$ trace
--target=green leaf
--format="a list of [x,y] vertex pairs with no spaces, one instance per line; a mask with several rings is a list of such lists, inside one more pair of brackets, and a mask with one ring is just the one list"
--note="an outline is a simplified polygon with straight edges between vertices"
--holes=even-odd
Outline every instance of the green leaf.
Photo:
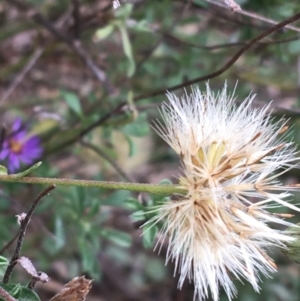
[[110,194],[106,199],[102,200],[101,201],[101,205],[116,206],[123,206],[124,204],[124,200],[128,198],[130,196],[130,192],[125,190],[119,190]]
[[294,226],[290,227],[286,230],[285,231],[288,236],[295,238],[295,240],[291,242],[286,243],[287,247],[287,249],[282,249],[282,252],[289,258],[297,263],[300,263],[300,223],[299,223]]
[[[22,288],[20,284],[6,284],[0,283],[0,287],[1,287],[7,291],[10,295],[16,298],[19,298],[21,292],[21,288]],[[4,299],[0,298],[1,301]]]
[[40,301],[40,299],[38,295],[32,290],[31,290],[26,287],[22,287],[20,297],[19,295],[18,301]]
[[62,248],[65,244],[66,239],[65,234],[64,225],[62,220],[60,216],[56,216],[55,221],[55,241],[53,247],[54,247],[56,252]]
[[142,20],[142,21],[134,23],[131,27],[135,30],[139,32],[150,32],[151,34],[151,31],[149,27],[149,25],[146,20]]
[[145,248],[152,248],[154,244],[156,235],[158,231],[158,229],[156,225],[146,224],[147,225],[143,226],[143,244]]
[[132,240],[131,236],[127,233],[120,231],[112,229],[106,228],[101,231],[102,236],[107,239],[116,244],[122,247],[130,247],[132,242]]
[[0,276],[2,277],[5,273],[7,267],[9,263],[8,259],[2,256],[0,256]]
[[124,24],[123,22],[121,23],[116,23],[118,27],[121,34],[123,49],[125,54],[128,59],[129,65],[127,71],[127,77],[132,77],[135,71],[135,61],[134,61],[132,49],[130,40],[129,39],[127,29]]
[[122,132],[128,135],[138,137],[142,137],[146,136],[149,132],[149,126],[146,113],[142,113],[138,115],[138,116],[135,120],[135,121],[131,123],[126,125],[122,128]]
[[71,92],[63,91],[61,91],[61,94],[63,98],[64,98],[70,109],[74,111],[82,120],[83,117],[82,110],[80,100],[77,95]]
[[173,185],[172,181],[168,179],[164,179],[160,181],[159,184],[160,185]]
[[79,243],[80,255],[81,253],[82,261],[82,268],[84,271],[88,271],[92,270],[95,263],[95,255],[92,248],[89,245],[85,240],[81,240]]
[[[154,206],[163,204],[164,203],[170,199],[169,196],[164,196],[156,194],[150,194],[152,201],[152,203],[148,202],[148,207],[150,206]],[[159,182],[160,185],[173,185],[173,183],[168,179],[164,179]]]
[[0,256],[0,267],[5,266],[7,266],[9,262],[7,258],[3,256]]
[[129,149],[129,157],[131,157],[135,155],[137,151],[136,145],[129,135],[128,135],[124,133],[123,132],[124,136],[124,137],[128,143]]
[[130,15],[133,9],[133,4],[129,3],[123,3],[121,7],[118,8],[115,12],[115,16],[121,19],[127,20]]
[[124,201],[124,203],[125,207],[130,210],[135,210],[135,211],[139,210],[143,210],[144,208],[143,206],[137,199],[133,198],[129,198]]
[[2,256],[0,256],[0,276],[3,277],[6,271],[7,265],[8,267],[8,261],[9,263],[8,259]]
[[74,186],[69,189],[70,192],[72,197],[71,198],[71,206],[78,217],[81,217],[85,209],[85,189],[84,187],[80,187]]
[[114,28],[115,27],[111,24],[110,24],[106,26],[97,30],[95,34],[97,42],[98,41],[100,41],[106,38],[113,32]]
[[26,170],[22,172],[16,174],[12,174],[9,176],[16,178],[21,178],[27,175],[32,171],[38,168],[42,163],[43,162],[38,162]]
[[130,215],[131,219],[135,222],[140,221],[144,221],[145,219],[145,214],[144,210],[141,210],[137,211]]
[[288,46],[288,47],[290,54],[296,54],[298,55],[300,51],[300,41],[298,40],[299,41],[294,41],[289,43]]
[[8,174],[7,169],[5,166],[0,165],[0,175],[7,175]]

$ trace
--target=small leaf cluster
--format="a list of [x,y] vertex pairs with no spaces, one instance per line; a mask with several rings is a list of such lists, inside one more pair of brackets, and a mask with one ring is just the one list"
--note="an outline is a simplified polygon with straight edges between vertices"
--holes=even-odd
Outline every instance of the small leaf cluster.
[[[133,222],[143,223],[142,227],[142,234],[143,246],[146,248],[152,248],[155,243],[155,239],[162,226],[161,221],[155,224],[147,223],[149,221],[156,215],[156,208],[160,206],[165,202],[170,200],[170,196],[165,196],[150,194],[148,200],[147,198],[146,204],[142,204],[138,199],[134,198],[129,198],[125,200],[125,206],[130,210],[135,211],[131,215]],[[164,185],[173,184],[169,179],[165,179],[160,182],[160,184]]]

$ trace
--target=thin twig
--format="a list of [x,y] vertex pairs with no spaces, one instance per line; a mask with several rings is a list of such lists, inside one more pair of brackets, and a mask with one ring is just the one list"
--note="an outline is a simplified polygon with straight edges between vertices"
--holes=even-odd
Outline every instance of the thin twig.
[[82,46],[79,40],[75,41],[72,38],[56,28],[43,16],[26,3],[16,0],[5,0],[5,1],[23,11],[29,11],[29,17],[33,20],[38,24],[42,26],[50,32],[54,36],[65,43],[70,46],[77,55],[79,57],[83,60],[87,67],[91,70],[94,75],[103,85],[106,92],[111,93],[114,91],[112,84],[107,80],[106,73],[101,69],[97,65],[93,60],[91,56]]
[[10,276],[20,256],[20,252],[22,247],[25,235],[28,225],[35,210],[42,198],[49,194],[49,192],[53,190],[56,186],[53,184],[47,188],[40,193],[33,202],[32,206],[31,207],[25,217],[21,220],[20,225],[20,229],[19,233],[16,247],[13,255],[5,272],[3,279],[3,283],[8,283],[10,278]]
[[79,4],[79,0],[72,0],[73,4],[73,11],[74,29],[74,37],[75,39],[79,39],[80,37],[80,12],[79,8],[80,8]]
[[[183,8],[179,13],[174,19],[172,23],[169,28],[170,31],[172,31],[177,23],[179,22],[182,17],[190,7],[192,3],[193,0],[188,0],[186,4],[185,4]],[[141,67],[149,58],[154,52],[161,43],[163,41],[163,37],[161,37],[155,44],[147,53],[137,65],[137,69],[140,69]]]
[[45,48],[41,48],[41,47],[36,49],[26,65],[25,66],[15,78],[15,79],[7,90],[7,91],[4,92],[1,98],[0,103],[2,103],[6,101],[11,95],[12,93],[16,88],[23,80],[25,77],[30,71],[36,63],[43,53]]
[[83,146],[90,149],[106,160],[118,173],[123,179],[129,182],[134,182],[134,180],[129,177],[115,161],[107,155],[104,151],[97,147],[93,144],[83,140],[81,140],[80,143]]
[[135,97],[134,100],[135,102],[147,98],[157,96],[163,94],[167,91],[172,91],[177,90],[184,87],[219,76],[232,66],[240,57],[244,53],[249,49],[255,44],[267,36],[274,32],[275,32],[284,27],[288,24],[300,19],[300,12],[295,15],[272,27],[266,30],[256,37],[251,40],[234,55],[231,58],[225,65],[218,70],[209,74],[202,76],[196,78],[171,87],[164,88],[153,92]]
[[[146,98],[157,96],[163,94],[167,91],[173,91],[195,83],[203,81],[219,76],[232,66],[239,58],[239,57],[255,44],[267,36],[276,31],[284,27],[284,26],[297,20],[300,18],[300,13],[299,13],[266,30],[256,37],[248,42],[245,46],[240,49],[225,65],[218,70],[212,73],[194,79],[169,88],[165,88],[152,92],[148,94],[141,95],[134,98],[134,102],[137,102]],[[75,137],[67,141],[59,147],[63,148],[68,146],[77,141],[91,131],[97,127],[101,125],[111,118],[115,114],[121,112],[123,107],[128,103],[123,102],[118,105],[112,110],[84,129]]]
[[55,37],[69,45],[80,58],[84,61],[86,65],[92,72],[101,83],[103,83],[106,92],[112,93],[114,89],[109,81],[107,80],[106,73],[96,65],[89,53],[83,48],[81,42],[78,40],[73,41],[70,37],[59,31],[46,19],[39,13],[35,12],[32,16],[32,18],[35,22],[39,24],[45,28],[55,36]]
[[[206,50],[216,50],[220,49],[233,47],[246,45],[249,41],[244,41],[229,43],[219,44],[208,46],[204,45],[200,45],[186,41],[183,40],[166,32],[161,32],[159,33],[165,36],[165,37],[180,43],[187,46],[192,47],[199,49]],[[286,43],[298,40],[300,39],[300,36],[296,36],[294,37],[290,37],[290,38],[274,40],[266,41],[261,41],[256,44],[262,45],[266,45],[266,46],[274,44],[279,44]]]
[[[238,10],[236,13],[247,16],[248,17],[267,23],[274,25],[278,24],[278,22],[276,21],[248,11],[242,10]],[[227,6],[219,2],[211,0],[204,0],[207,2],[216,6],[227,8]],[[284,27],[286,28],[297,32],[300,32],[300,28],[289,25],[288,25]]]
[[1,287],[0,288],[0,296],[6,301],[19,301],[16,299],[12,296],[5,290]]
[[13,238],[5,245],[3,247],[0,251],[0,255],[2,255],[14,242],[18,237],[19,236],[19,232],[17,232]]

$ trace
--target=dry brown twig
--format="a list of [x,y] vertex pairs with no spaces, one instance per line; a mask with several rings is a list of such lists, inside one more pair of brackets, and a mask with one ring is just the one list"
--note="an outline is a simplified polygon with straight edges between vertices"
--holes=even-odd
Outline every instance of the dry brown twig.
[[229,61],[218,70],[206,75],[198,77],[194,79],[186,81],[180,84],[170,87],[166,87],[162,89],[146,94],[141,95],[134,98],[135,102],[146,98],[151,97],[157,96],[165,93],[166,90],[171,92],[172,91],[192,85],[199,82],[214,78],[222,74],[232,66],[241,56],[243,54],[254,45],[260,41],[264,38],[284,27],[289,24],[296,21],[296,20],[300,19],[300,12],[293,16],[264,31],[259,35],[251,40],[236,53],[231,57]]
[[[28,17],[30,18],[35,22],[43,27],[51,33],[54,37],[70,46],[70,47],[81,59],[98,80],[102,83],[104,88],[107,92],[111,93],[115,90],[112,85],[108,79],[107,80],[106,72],[99,67],[94,61],[92,57],[84,48],[79,40],[74,40],[67,35],[63,33],[60,29],[58,29],[41,14],[26,3],[16,0],[4,0],[9,4],[14,6],[20,10],[28,13]],[[78,13],[79,14],[79,9],[73,8],[78,12],[73,14],[75,21],[75,28],[77,23],[79,22],[79,15],[74,17]],[[79,28],[75,29],[79,31]]]
[[[278,24],[278,22],[276,21],[257,14],[255,13],[239,9],[241,10],[239,10],[234,11],[237,13],[260,21],[274,25]],[[211,0],[204,0],[207,2],[216,6],[222,7],[225,8],[230,7],[230,3],[234,3],[234,1],[230,0],[222,0],[222,1],[227,4],[225,5],[217,1]],[[290,25],[288,25],[284,27],[286,28],[297,32],[300,32],[300,28]]]
[[42,199],[44,197],[50,193],[54,188],[55,190],[55,185],[50,185],[50,186],[42,191],[35,199],[27,214],[23,213],[17,216],[20,223],[20,229],[15,250],[6,270],[3,279],[3,283],[8,283],[12,272],[19,259],[21,250],[23,244],[26,231],[29,223],[34,212],[34,211]]
[[34,52],[28,62],[25,66],[15,78],[11,85],[9,87],[3,94],[0,100],[0,104],[1,104],[7,100],[11,95],[16,88],[23,80],[28,73],[29,73],[43,53],[45,48],[43,47],[38,47]]

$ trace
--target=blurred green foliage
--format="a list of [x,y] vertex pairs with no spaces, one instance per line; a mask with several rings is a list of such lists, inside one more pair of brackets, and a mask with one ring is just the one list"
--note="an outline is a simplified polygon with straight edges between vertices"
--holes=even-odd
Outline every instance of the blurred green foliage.
[[[178,158],[150,129],[151,120],[160,117],[156,109],[166,98],[163,94],[148,98],[147,93],[168,88],[203,75],[209,74],[223,66],[242,46],[234,43],[248,41],[272,25],[255,17],[247,17],[201,0],[148,0],[124,1],[118,9],[112,10],[111,1],[79,0],[79,21],[74,16],[74,1],[26,0],[27,10],[16,6],[14,1],[0,2],[0,90],[5,93],[28,64],[37,47],[44,47],[43,54],[0,106],[3,123],[10,125],[17,115],[32,126],[32,133],[40,135],[45,149],[42,166],[33,172],[35,176],[115,180],[125,180],[110,162],[115,162],[128,178],[141,182],[159,182],[166,177],[175,182],[180,171]],[[43,200],[37,209],[26,236],[22,253],[33,261],[39,270],[49,273],[52,278],[64,282],[82,273],[94,279],[100,290],[94,294],[108,300],[193,300],[192,284],[186,284],[181,293],[177,289],[177,279],[173,277],[173,266],[164,267],[165,250],[158,256],[151,251],[156,242],[155,238],[161,225],[139,227],[155,214],[150,208],[166,200],[158,196],[131,194],[125,191],[109,192],[100,189],[58,188]],[[300,144],[299,102],[299,59],[300,49],[299,32],[283,28],[248,50],[234,65],[219,76],[210,80],[211,87],[215,90],[221,89],[226,79],[231,91],[236,86],[237,103],[252,91],[258,95],[254,105],[260,107],[273,99],[272,108],[275,118],[285,115],[292,127],[290,138]],[[272,279],[263,279],[261,294],[255,293],[250,285],[237,282],[238,300],[295,301],[300,299],[300,268],[278,252],[272,255],[278,263],[279,271]],[[8,243],[19,229],[15,215],[26,212],[41,188],[35,186],[15,184],[1,184],[0,205],[0,249]],[[300,3],[280,0],[236,0],[244,10],[279,22],[300,11]],[[67,43],[30,18],[28,14],[33,8],[68,38],[79,40],[90,61],[85,60]],[[14,272],[13,281],[23,283],[17,287],[13,285],[6,289],[17,291],[12,294],[21,300],[39,300],[34,296],[27,297],[27,289],[22,285],[30,280]],[[288,172],[283,181],[299,182],[299,171]],[[103,71],[108,82],[98,80],[91,69],[96,66]],[[97,153],[82,144],[83,140],[97,146],[101,152]],[[10,259],[13,249],[11,245],[2,255]],[[42,301],[49,297],[41,288]],[[228,300],[223,292],[219,300]],[[80,35],[76,39],[76,26]],[[207,46],[222,46],[214,49]],[[300,28],[297,21],[293,26]],[[294,200],[299,203],[298,194]],[[281,41],[290,38],[294,41]],[[198,86],[205,87],[201,81]]]

